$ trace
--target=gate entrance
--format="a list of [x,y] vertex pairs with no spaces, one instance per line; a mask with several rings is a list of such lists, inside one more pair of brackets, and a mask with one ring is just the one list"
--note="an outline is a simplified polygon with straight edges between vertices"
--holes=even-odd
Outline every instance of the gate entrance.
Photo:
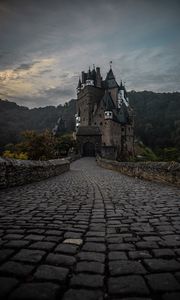
[[83,147],[83,156],[95,156],[95,147],[93,143],[88,142],[84,144]]

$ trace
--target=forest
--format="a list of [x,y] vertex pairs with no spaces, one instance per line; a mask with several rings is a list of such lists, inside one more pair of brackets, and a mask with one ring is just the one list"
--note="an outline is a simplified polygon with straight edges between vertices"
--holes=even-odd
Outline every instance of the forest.
[[[162,156],[162,154],[167,152],[176,156],[179,156],[180,150],[180,93],[156,93],[148,91],[138,92],[132,91],[128,93],[131,107],[134,109],[135,127],[135,138],[154,151],[158,155]],[[26,107],[20,106],[12,102],[0,100],[0,151],[2,152],[7,144],[15,144],[21,142],[22,137],[21,133],[27,130],[33,130],[40,133],[47,129],[52,130],[60,116],[62,117],[65,122],[65,133],[73,132],[75,124],[74,116],[76,112],[76,100],[73,99],[63,105],[42,107],[30,109]]]

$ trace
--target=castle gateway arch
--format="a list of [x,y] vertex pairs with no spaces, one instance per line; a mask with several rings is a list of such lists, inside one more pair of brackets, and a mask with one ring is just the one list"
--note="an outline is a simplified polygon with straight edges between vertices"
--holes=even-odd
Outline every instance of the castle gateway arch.
[[83,144],[83,156],[95,156],[95,145],[91,142],[87,142]]

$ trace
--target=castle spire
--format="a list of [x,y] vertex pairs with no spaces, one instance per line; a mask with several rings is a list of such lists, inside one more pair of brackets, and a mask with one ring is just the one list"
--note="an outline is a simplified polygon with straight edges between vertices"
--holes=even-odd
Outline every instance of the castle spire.
[[81,87],[81,81],[79,76],[79,79],[77,89],[80,89]]
[[89,68],[87,78],[89,81],[91,78],[91,70],[89,66]]
[[124,87],[121,79],[120,86],[120,90],[123,90]]
[[78,94],[81,90],[82,84],[79,76],[79,79],[77,88],[77,92]]

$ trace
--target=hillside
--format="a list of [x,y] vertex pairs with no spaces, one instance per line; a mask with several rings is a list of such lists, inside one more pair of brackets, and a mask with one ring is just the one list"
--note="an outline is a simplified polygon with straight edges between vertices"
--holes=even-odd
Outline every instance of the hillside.
[[[161,148],[168,147],[180,147],[180,93],[155,93],[147,91],[139,92],[131,91],[129,93],[130,105],[134,108],[135,116],[135,130],[136,136],[148,146],[154,149],[161,147]],[[47,128],[52,129],[60,115],[65,121],[67,131],[73,131],[74,127],[74,118],[76,107],[75,99],[73,99],[64,105],[60,105],[56,107],[52,106],[41,108],[28,109],[27,107],[20,106],[12,102],[0,100],[0,148],[9,143],[17,143],[20,139],[20,133],[25,130],[29,129],[33,130],[42,131]]]
[[180,93],[155,93],[147,91],[139,92],[135,92],[133,91],[129,93],[130,104],[134,108],[135,116],[135,130],[136,136],[140,138],[146,145],[154,149],[158,147],[164,148],[165,147],[180,147]]
[[64,105],[65,106],[60,105],[56,107],[52,106],[48,106],[43,108],[39,108],[29,109],[26,107],[20,106],[12,102],[0,100],[0,148],[9,143],[16,143],[20,141],[21,137],[21,132],[25,130],[31,130],[42,131],[46,129],[52,129],[55,125],[60,115],[64,118],[67,130],[68,131],[73,131],[74,127],[75,102],[74,98]]

